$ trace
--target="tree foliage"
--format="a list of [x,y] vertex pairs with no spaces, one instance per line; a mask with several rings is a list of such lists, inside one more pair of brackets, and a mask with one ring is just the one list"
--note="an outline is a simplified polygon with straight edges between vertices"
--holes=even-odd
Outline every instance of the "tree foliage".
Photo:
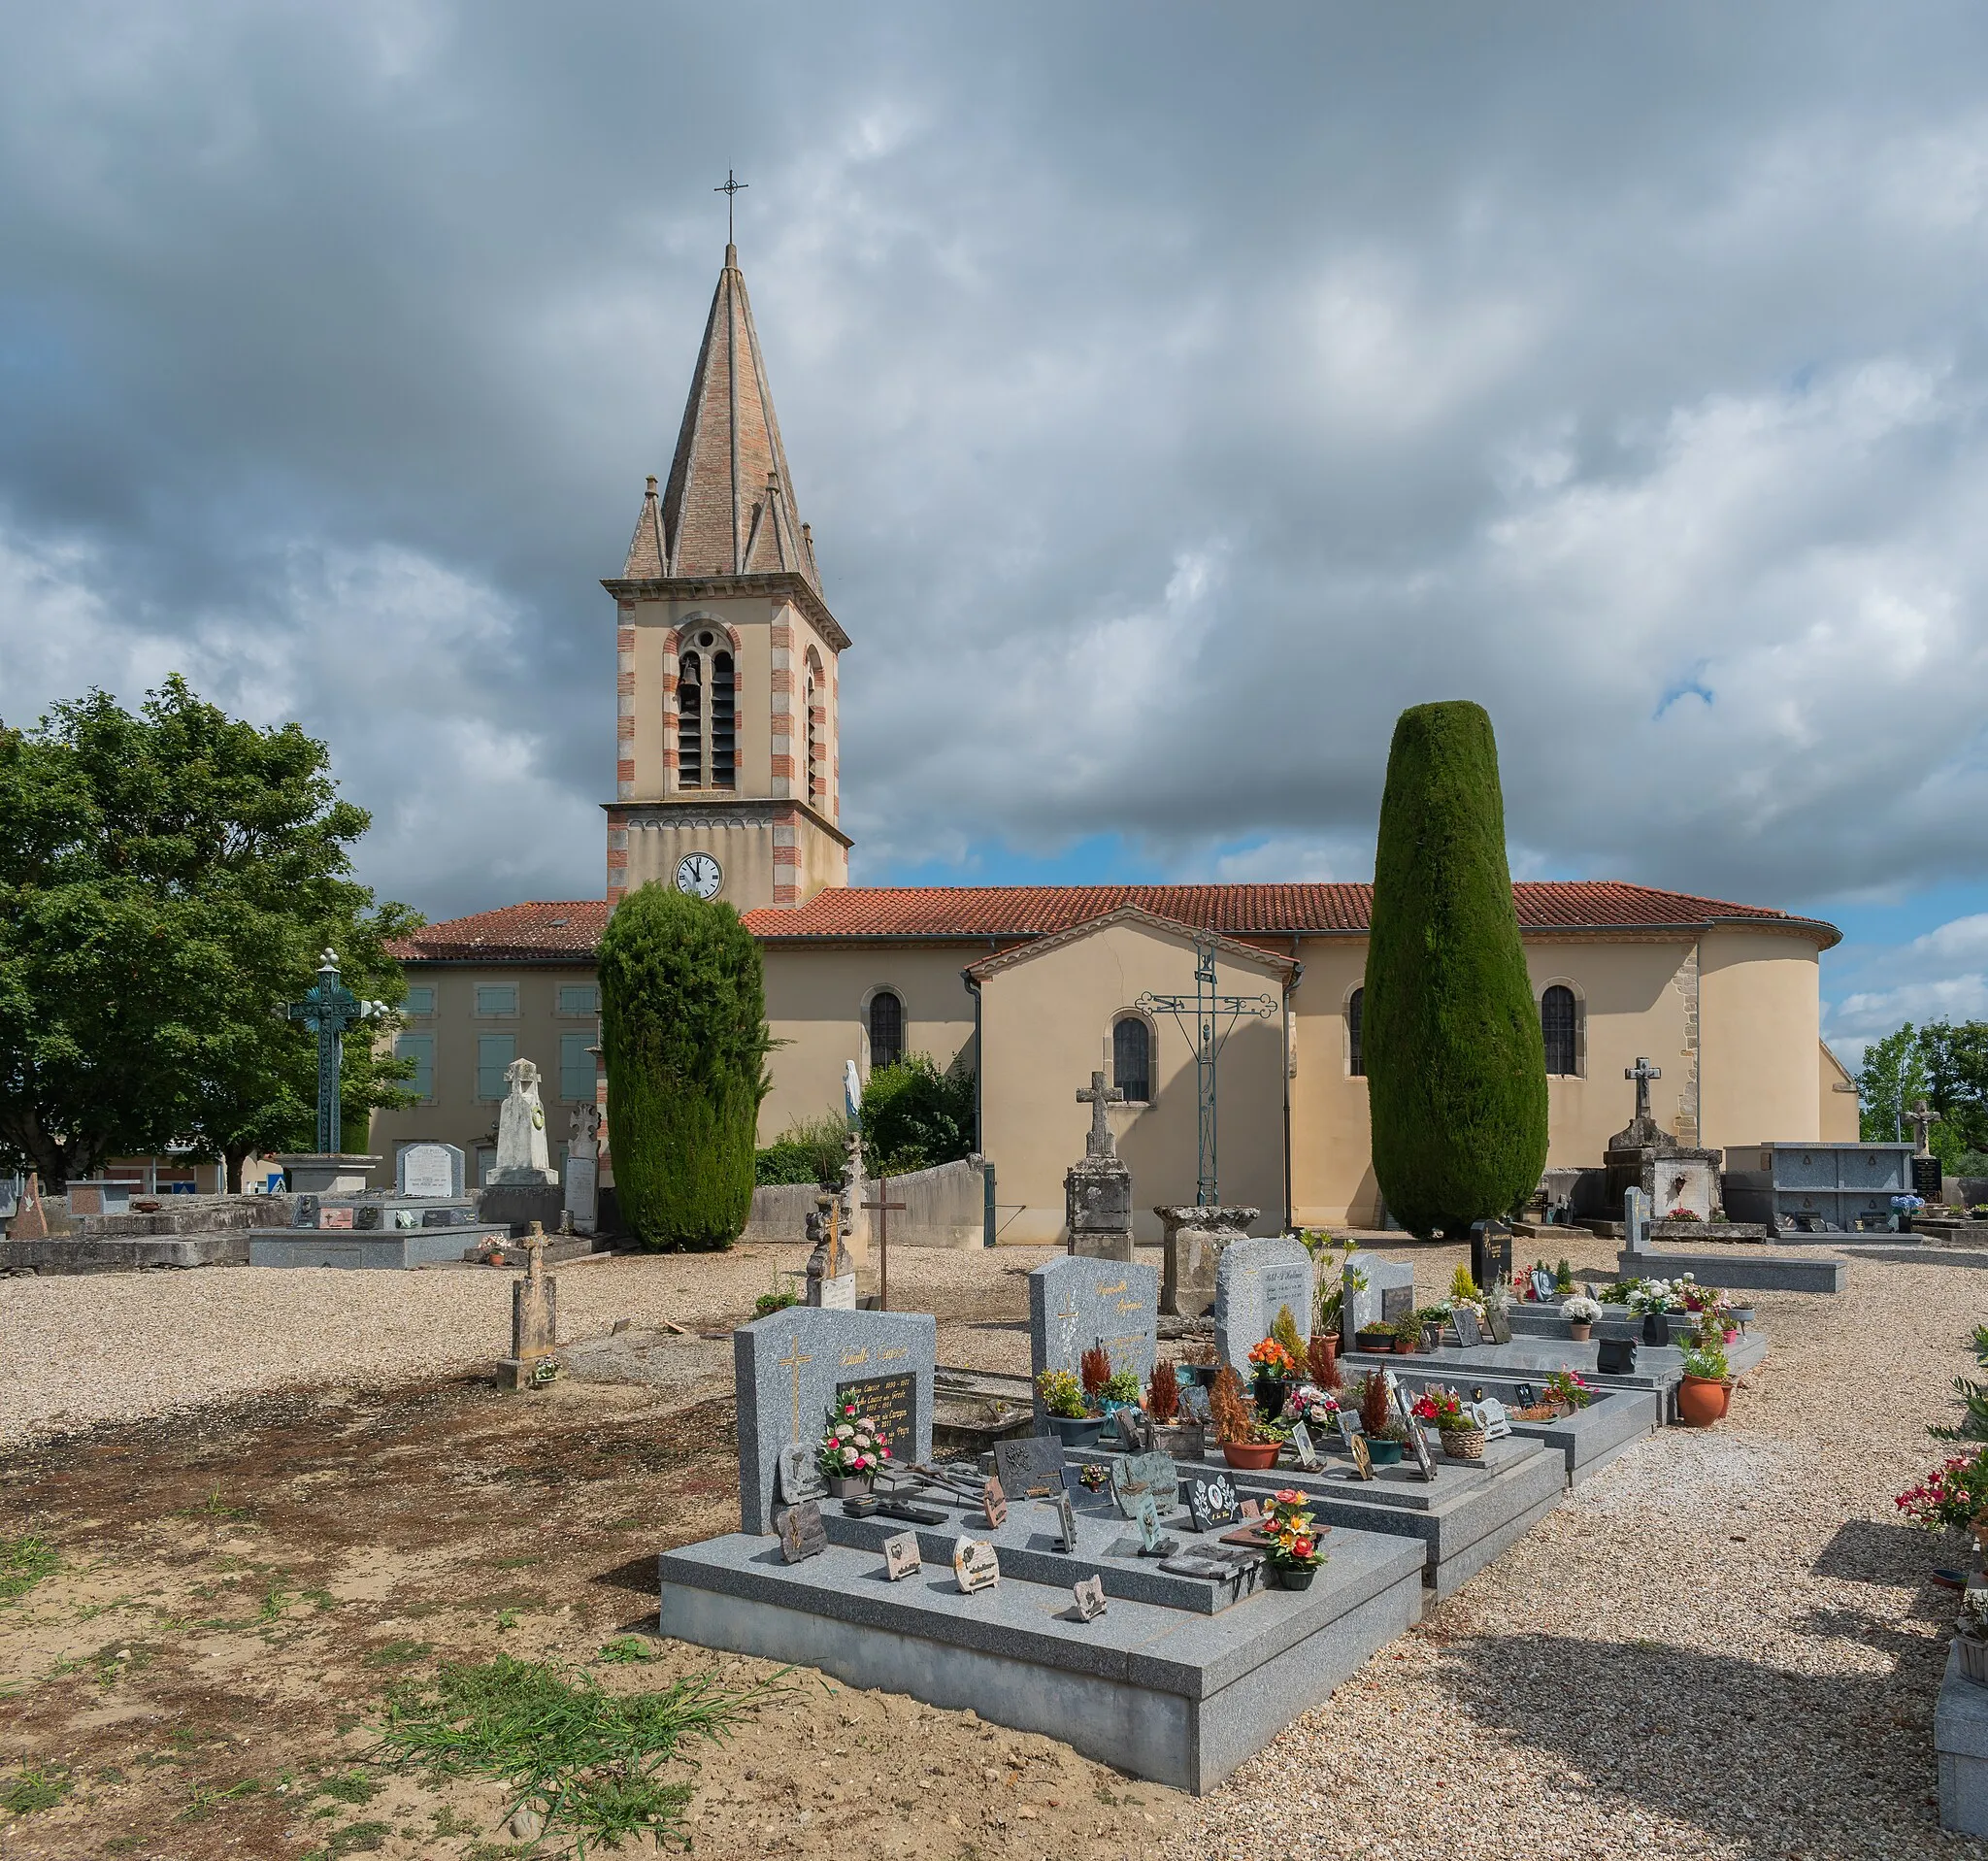
[[872,1177],[902,1174],[963,1158],[974,1151],[977,1115],[977,1074],[958,1059],[943,1072],[929,1054],[913,1053],[891,1065],[875,1069],[863,1088],[861,1111],[868,1172]]
[[1863,1140],[1885,1143],[1912,1135],[1902,1119],[1922,1097],[1941,1117],[1928,1132],[1928,1147],[1951,1171],[1965,1168],[1963,1157],[1988,1150],[1988,1022],[1940,1020],[1918,1028],[1909,1022],[1868,1047],[1857,1078]]
[[[226,1160],[233,1184],[248,1152],[313,1146],[315,1097],[315,1037],[281,1015],[312,983],[319,950],[335,947],[353,991],[394,1003],[405,987],[384,945],[421,920],[351,880],[348,848],[371,824],[366,812],[338,798],[325,747],[293,724],[268,730],[226,716],[173,675],[132,715],[102,690],[58,707],[32,731],[0,729],[0,1159],[37,1169],[51,1186],[95,1172],[109,1157],[180,1147]],[[346,1040],[342,1111],[360,1125],[371,1107],[411,1102],[392,1082],[412,1069],[379,1053],[365,1032]]]
[[1380,815],[1363,1012],[1375,1171],[1392,1215],[1413,1233],[1464,1236],[1473,1220],[1508,1214],[1536,1188],[1547,1152],[1547,1104],[1542,1039],[1510,888],[1495,742],[1488,714],[1474,703],[1420,705],[1402,714],[1394,733]]
[[625,896],[603,936],[598,967],[611,1149],[620,1214],[646,1248],[726,1248],[743,1229],[749,1214],[758,1109],[770,1085],[764,1065],[769,1048],[760,950],[730,904],[706,902],[653,882]]

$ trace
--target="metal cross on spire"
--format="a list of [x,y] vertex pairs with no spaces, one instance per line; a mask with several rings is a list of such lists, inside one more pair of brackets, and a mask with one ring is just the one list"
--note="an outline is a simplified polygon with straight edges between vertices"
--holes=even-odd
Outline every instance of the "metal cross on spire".
[[300,1003],[287,1006],[287,1018],[305,1023],[315,1031],[317,1043],[316,1145],[318,1154],[333,1155],[341,1152],[341,1080],[344,1032],[350,1026],[387,1013],[387,1003],[362,1000],[342,985],[336,952],[328,947],[321,953],[316,983]]
[[727,194],[727,245],[734,244],[734,209],[736,193],[744,190],[750,184],[738,183],[729,167],[727,183],[712,189]]
[[1216,1059],[1230,1033],[1243,1015],[1266,1019],[1276,1013],[1276,1004],[1267,993],[1251,997],[1216,994],[1215,947],[1212,942],[1197,939],[1196,993],[1192,996],[1144,992],[1138,997],[1135,1007],[1171,1014],[1196,1050],[1199,1140],[1197,1207],[1218,1207],[1217,1179]]

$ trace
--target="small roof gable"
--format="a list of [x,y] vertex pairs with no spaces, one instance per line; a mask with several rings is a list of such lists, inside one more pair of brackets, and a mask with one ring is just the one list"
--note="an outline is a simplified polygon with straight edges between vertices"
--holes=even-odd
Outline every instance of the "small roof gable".
[[1206,929],[1200,929],[1136,906],[1121,906],[1055,933],[1031,940],[986,957],[967,967],[965,973],[977,980],[1051,952],[1121,923],[1139,925],[1184,944],[1208,943],[1234,961],[1245,962],[1285,975],[1298,968],[1293,959]]

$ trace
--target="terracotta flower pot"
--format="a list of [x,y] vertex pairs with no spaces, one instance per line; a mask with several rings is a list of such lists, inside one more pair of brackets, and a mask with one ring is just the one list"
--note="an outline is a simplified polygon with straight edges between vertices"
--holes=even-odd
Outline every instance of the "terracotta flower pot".
[[1678,1385],[1676,1402],[1679,1420],[1684,1426],[1705,1427],[1711,1425],[1726,1414],[1731,1393],[1719,1379],[1685,1375]]
[[1412,1337],[1397,1337],[1392,1340],[1392,1349],[1394,1354],[1407,1355],[1415,1353],[1418,1342]]
[[1268,1470],[1275,1465],[1279,1449],[1279,1444],[1273,1442],[1261,1443],[1222,1443],[1221,1447],[1225,1461],[1232,1469],[1257,1471]]
[[1336,1363],[1340,1347],[1340,1340],[1336,1334],[1329,1332],[1313,1332],[1311,1340],[1311,1344],[1316,1346],[1329,1363]]
[[1586,1342],[1591,1338],[1592,1324],[1587,1322],[1569,1321],[1569,1337],[1572,1342]]

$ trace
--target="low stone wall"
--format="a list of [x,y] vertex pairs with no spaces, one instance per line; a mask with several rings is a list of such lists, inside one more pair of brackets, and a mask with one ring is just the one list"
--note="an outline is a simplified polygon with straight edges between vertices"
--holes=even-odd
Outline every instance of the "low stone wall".
[[161,1237],[244,1232],[253,1227],[280,1226],[288,1223],[296,1198],[286,1195],[245,1195],[237,1196],[180,1196],[155,1198],[162,1204],[157,1212],[75,1216],[76,1227],[91,1238]]
[[[892,1213],[889,1222],[890,1245],[960,1248],[980,1246],[983,1239],[984,1171],[979,1158],[970,1158],[889,1179],[889,1200],[906,1204],[904,1213]],[[805,1222],[821,1191],[815,1184],[783,1184],[755,1187],[744,1241],[799,1246],[805,1239]],[[864,1199],[875,1199],[875,1180],[868,1180]],[[877,1215],[868,1217],[875,1237]]]

